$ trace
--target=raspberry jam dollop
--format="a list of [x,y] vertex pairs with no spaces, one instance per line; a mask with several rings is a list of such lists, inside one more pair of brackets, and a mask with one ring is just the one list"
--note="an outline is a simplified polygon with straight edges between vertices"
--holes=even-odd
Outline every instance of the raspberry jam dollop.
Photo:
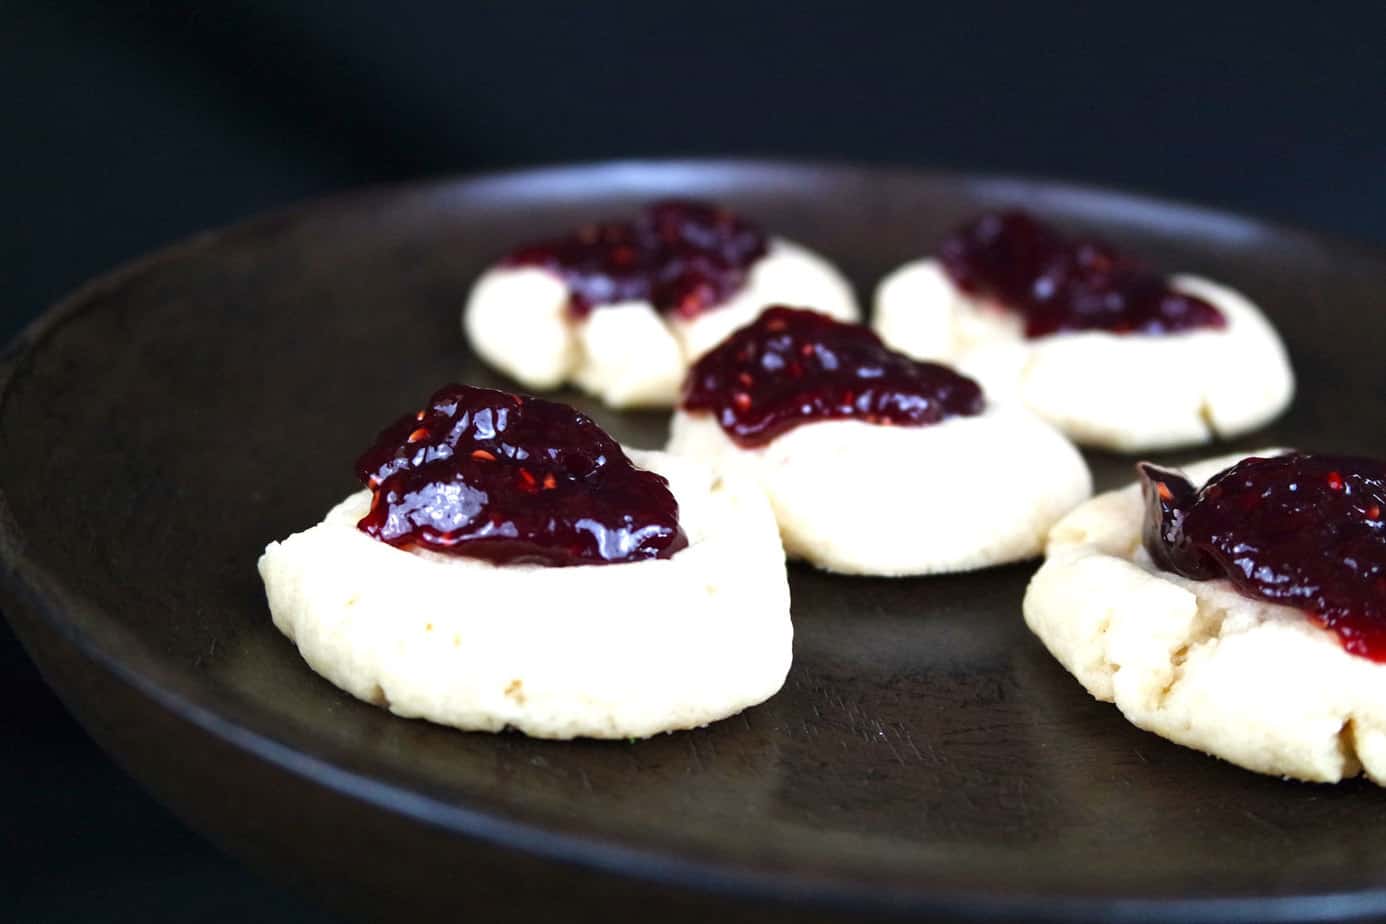
[[768,252],[766,235],[757,227],[725,209],[699,202],[671,199],[647,206],[633,221],[607,221],[583,227],[569,236],[530,244],[513,251],[504,262],[507,266],[535,266],[554,272],[562,278],[570,290],[569,312],[580,318],[601,305],[637,300],[650,302],[659,310],[688,318],[726,301],[744,286],[750,267]]
[[359,530],[390,545],[489,560],[496,563],[531,563],[552,566],[617,563],[669,557],[689,544],[678,522],[678,505],[663,476],[636,468],[615,441],[585,415],[564,404],[452,383],[435,392],[425,408],[388,426],[356,463],[357,475],[373,494],[370,511],[358,523]]
[[1098,330],[1121,334],[1158,335],[1227,325],[1224,316],[1207,301],[1173,290],[1162,277],[1098,240],[1069,238],[1021,210],[987,213],[943,240],[937,253],[944,270],[958,288],[971,295],[996,302],[1023,317],[1026,338],[1037,338],[1063,332]]
[[939,364],[915,361],[886,347],[875,333],[864,326],[844,323],[813,311],[776,306],[764,311],[755,322],[737,331],[695,363],[683,387],[682,408],[691,411],[711,411],[729,437],[746,448],[763,445],[796,426],[818,420],[854,419],[880,425],[928,425],[950,417],[980,414],[985,403],[979,384]]
[[1139,465],[1146,508],[1142,542],[1157,567],[1197,580],[1227,578],[1245,596],[1301,608],[1321,625],[1336,632],[1346,651],[1382,663],[1386,658],[1386,462],[1362,458],[1297,453],[1269,458],[1248,458],[1217,475],[1197,492],[1182,474],[1145,463]]

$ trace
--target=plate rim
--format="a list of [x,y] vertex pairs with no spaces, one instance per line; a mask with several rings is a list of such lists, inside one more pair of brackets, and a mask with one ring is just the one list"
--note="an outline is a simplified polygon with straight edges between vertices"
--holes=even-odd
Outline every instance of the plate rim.
[[[448,801],[335,764],[331,759],[309,754],[217,711],[217,697],[188,674],[144,655],[153,671],[138,671],[122,658],[122,652],[93,637],[73,617],[79,611],[101,620],[101,607],[83,598],[25,553],[26,540],[12,514],[6,487],[0,483],[0,589],[16,608],[42,621],[79,654],[166,711],[232,747],[345,798],[494,846],[613,874],[715,895],[862,911],[990,919],[1098,920],[1113,917],[1173,921],[1189,919],[1295,921],[1327,918],[1357,918],[1386,913],[1386,887],[1287,894],[1214,895],[1190,898],[1130,895],[1057,896],[1050,894],[948,889],[926,882],[867,884],[852,879],[689,857],[619,842],[606,834],[579,834]],[[498,186],[571,180],[600,185],[604,174],[641,171],[664,176],[680,171],[745,176],[748,172],[771,171],[782,174],[896,175],[917,181],[1010,188],[1066,198],[1087,197],[1205,221],[1231,222],[1311,245],[1329,244],[1386,267],[1386,247],[1244,211],[1105,185],[1045,176],[813,159],[747,158],[638,158],[547,165],[451,175],[353,188],[313,197],[176,240],[101,273],[49,306],[19,331],[0,353],[0,414],[26,361],[60,328],[100,302],[99,296],[167,263],[190,258],[224,240],[377,200],[383,202]],[[143,644],[122,626],[106,625],[137,648]]]

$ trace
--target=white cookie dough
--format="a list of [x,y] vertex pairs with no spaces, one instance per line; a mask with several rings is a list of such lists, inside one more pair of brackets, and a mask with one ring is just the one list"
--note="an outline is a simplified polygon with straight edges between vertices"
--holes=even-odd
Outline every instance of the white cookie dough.
[[731,441],[710,413],[675,412],[668,451],[706,460],[725,470],[746,471],[760,481],[772,503],[787,553],[825,569],[842,573],[899,576],[970,570],[1033,557],[1041,551],[1045,535],[1054,522],[1091,494],[1091,477],[1078,451],[1052,427],[1022,409],[990,407],[978,416],[952,418],[927,426],[883,426],[857,421],[820,421],[797,426],[761,447],[746,449]]
[[785,560],[771,511],[754,483],[714,474],[708,467],[658,453],[628,452],[635,464],[664,474],[680,506],[680,521],[690,545],[667,559],[607,565],[560,567],[493,564],[487,561],[396,549],[362,534],[354,525],[369,507],[369,492],[353,493],[314,527],[268,546],[259,564],[274,621],[316,672],[358,698],[385,706],[397,715],[422,718],[468,730],[495,731],[508,727],[542,738],[627,738],[704,725],[764,701],[780,689],[790,665],[792,632]]
[[873,327],[888,345],[915,358],[948,362],[980,382],[988,394],[1004,401],[1015,397],[1081,444],[1127,452],[1200,443],[1245,433],[1272,420],[1288,406],[1294,391],[1293,375],[1283,343],[1259,309],[1236,291],[1193,276],[1171,276],[1173,289],[1204,299],[1218,309],[1227,320],[1226,328],[1156,336],[1120,335],[1099,331],[1062,333],[1027,341],[1018,315],[965,294],[952,283],[936,259],[908,263],[885,278],[877,288]]
[[774,304],[811,305],[820,312],[845,321],[856,321],[860,315],[851,286],[826,259],[792,242],[772,238],[766,254],[751,267],[745,286],[733,298],[690,319],[663,315],[646,301],[597,306],[584,318],[574,319],[568,312],[569,289],[558,276],[539,268],[498,266],[487,270],[476,282],[463,312],[462,325],[472,347],[486,362],[533,390],[550,390],[570,381],[613,407],[672,407],[689,365],[728,334],[754,320],[764,308]]
[[[1034,633],[1095,698],[1114,703],[1135,726],[1257,772],[1330,783],[1361,773],[1386,786],[1386,666],[1345,652],[1335,634],[1318,626],[1302,611],[1245,597],[1224,580],[1194,581],[1157,569],[1140,543],[1144,506],[1138,483],[1084,503],[1056,525],[1049,538],[1046,561],[1030,583],[1024,602],[1025,619]],[[1200,484],[1244,457],[1231,455],[1187,468],[1192,483]]]

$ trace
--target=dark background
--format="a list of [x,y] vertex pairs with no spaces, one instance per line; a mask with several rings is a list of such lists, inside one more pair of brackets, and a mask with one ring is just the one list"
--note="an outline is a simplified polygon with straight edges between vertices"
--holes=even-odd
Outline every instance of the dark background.
[[[948,5],[797,4],[285,3],[132,4],[6,0],[0,3],[0,84],[4,89],[0,184],[0,332],[6,339],[47,304],[98,271],[173,239],[298,199],[360,184],[534,163],[655,155],[776,155],[962,167],[1076,178],[1220,204],[1386,243],[1386,18],[1373,6],[1296,7],[1283,21],[1267,11],[1122,10],[1120,4]],[[0,776],[0,918],[28,921],[327,921],[306,901],[238,867],[182,827],[101,756],[46,689],[10,634],[0,624],[0,699],[7,703],[8,741]]]

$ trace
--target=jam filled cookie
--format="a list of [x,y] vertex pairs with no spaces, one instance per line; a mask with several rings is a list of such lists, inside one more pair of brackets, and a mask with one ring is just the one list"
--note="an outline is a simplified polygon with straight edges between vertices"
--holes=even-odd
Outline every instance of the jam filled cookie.
[[1236,291],[1193,276],[1162,277],[1099,241],[1071,239],[1021,211],[986,214],[943,241],[934,257],[906,264],[883,280],[877,291],[873,326],[889,345],[916,358],[947,361],[981,381],[994,398],[1016,397],[1081,444],[1126,451],[1199,443],[1248,432],[1282,413],[1294,394],[1293,377],[1282,342],[1260,310]]
[[824,259],[797,244],[773,237],[730,211],[698,202],[666,201],[649,206],[631,221],[607,221],[579,229],[570,236],[522,246],[478,278],[463,313],[463,327],[474,350],[489,363],[531,389],[554,389],[569,381],[614,407],[673,406],[688,365],[734,330],[753,320],[766,305],[780,302],[817,304],[827,314],[855,321],[859,312],[849,283]]
[[273,619],[313,669],[345,691],[395,712],[469,730],[497,731],[509,727],[539,738],[626,738],[703,725],[764,701],[780,688],[790,665],[792,632],[784,555],[770,510],[756,485],[662,453],[626,452],[592,421],[566,405],[453,384],[435,393],[425,408],[389,426],[356,465],[364,489],[341,502],[316,526],[267,547],[259,563]]
[[1270,457],[1224,458],[1189,467],[1187,473],[1140,465],[1140,483],[1094,498],[1063,519],[1050,535],[1046,561],[1028,588],[1024,609],[1028,624],[1060,662],[1098,699],[1113,702],[1135,726],[1258,772],[1315,781],[1336,781],[1363,772],[1379,785],[1386,781],[1386,463],[1371,459],[1292,453]]
[[1049,526],[1091,493],[1090,475],[1078,452],[1055,429],[1022,409],[991,406],[977,383],[939,364],[918,362],[886,348],[871,330],[805,310],[774,307],[700,359],[692,368],[673,421],[669,452],[703,459],[724,470],[747,472],[760,482],[771,500],[787,551],[820,567],[838,572],[892,576],[968,570],[1038,555]]

